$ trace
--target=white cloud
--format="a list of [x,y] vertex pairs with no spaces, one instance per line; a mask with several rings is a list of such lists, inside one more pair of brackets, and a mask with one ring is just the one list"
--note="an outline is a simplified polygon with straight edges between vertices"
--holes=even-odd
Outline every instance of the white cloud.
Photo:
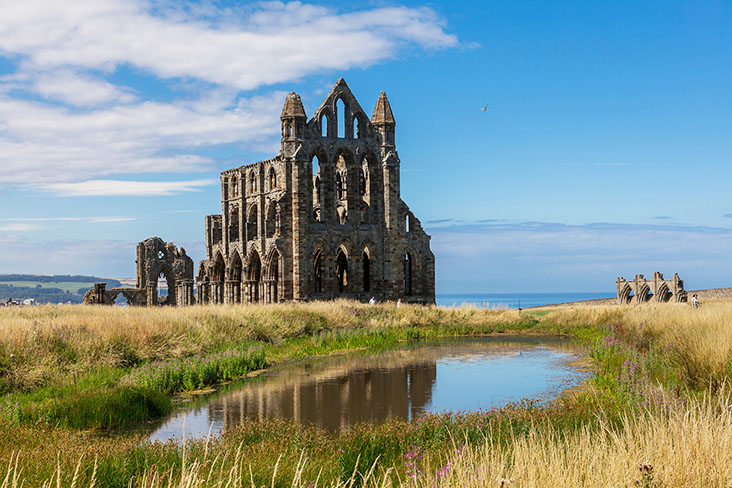
[[[63,2],[28,0],[20,2],[0,2],[0,56],[6,55],[17,64],[16,71],[0,79],[0,184],[17,183],[35,186],[75,182],[126,174],[177,173],[214,170],[214,161],[204,151],[225,144],[272,149],[279,134],[279,115],[285,94],[281,92],[242,97],[241,91],[275,83],[294,81],[311,74],[365,66],[397,56],[401,49],[433,49],[457,46],[456,36],[446,33],[442,22],[431,9],[398,7],[376,8],[342,13],[332,9],[295,2],[271,2],[225,8],[212,3],[129,0],[67,0]],[[124,85],[123,76],[113,76],[121,66],[153,74],[165,88],[173,86],[176,99],[164,101]]]
[[75,183],[57,183],[40,185],[42,189],[55,193],[61,196],[168,196],[184,192],[200,191],[201,187],[217,184],[216,180],[210,179],[167,182],[157,181],[133,181],[111,180],[91,180]]
[[164,7],[157,16],[147,10],[148,3],[134,0],[68,0],[61,2],[28,0],[21,2],[3,2],[0,6],[0,51],[26,56],[32,65],[46,68],[73,67],[111,70],[122,64],[130,64],[147,70],[162,78],[191,77],[241,89],[252,89],[262,85],[291,80],[328,69],[346,69],[357,66],[365,66],[395,55],[397,48],[405,43],[430,48],[452,47],[458,44],[456,37],[444,32],[441,23],[432,10],[423,8],[389,7],[348,13],[339,13],[326,8],[296,2],[286,3],[274,2],[262,3],[251,9],[210,9],[208,19],[202,19],[193,12],[179,11],[177,16],[166,19]]
[[14,223],[15,224],[0,225],[0,231],[5,232],[23,232],[41,230],[42,227],[34,224]]
[[241,100],[231,109],[214,109],[198,102],[161,103],[145,102],[84,112],[76,112],[63,107],[0,96],[0,168],[0,183],[32,183],[77,181],[81,177],[92,178],[123,174],[188,172],[212,170],[212,160],[194,153],[199,148],[229,143],[261,141],[279,133],[279,114],[284,95],[281,91],[265,96]]

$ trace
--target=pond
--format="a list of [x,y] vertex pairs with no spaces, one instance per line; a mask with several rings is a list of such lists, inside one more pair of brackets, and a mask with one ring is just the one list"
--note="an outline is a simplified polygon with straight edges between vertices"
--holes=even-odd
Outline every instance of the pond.
[[228,385],[219,392],[181,404],[175,413],[163,420],[146,426],[151,442],[183,437],[184,427],[186,439],[215,435],[248,419],[287,418],[337,432],[353,424],[363,422],[377,423],[394,418],[409,420],[430,413],[449,411],[473,411],[502,407],[508,403],[525,399],[548,401],[587,378],[589,373],[572,363],[586,356],[586,350],[576,343],[558,337],[502,336],[497,337],[465,338],[416,343],[376,353],[361,352],[293,362],[275,366],[256,378],[250,378]]

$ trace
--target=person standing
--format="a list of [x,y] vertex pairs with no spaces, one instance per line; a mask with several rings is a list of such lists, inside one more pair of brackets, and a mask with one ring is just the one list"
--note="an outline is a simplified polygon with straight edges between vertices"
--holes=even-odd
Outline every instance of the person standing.
[[692,308],[696,309],[697,308],[699,307],[700,303],[697,294],[693,294],[692,297]]
[[372,296],[370,300],[369,301],[369,305],[373,305],[372,306],[376,304],[376,301],[375,296]]

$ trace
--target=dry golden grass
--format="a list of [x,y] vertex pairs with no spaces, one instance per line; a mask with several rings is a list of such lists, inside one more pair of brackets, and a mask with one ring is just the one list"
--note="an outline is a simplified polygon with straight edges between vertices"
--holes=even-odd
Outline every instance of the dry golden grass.
[[[395,477],[395,472],[374,467],[366,473],[354,473],[350,480],[305,479],[302,475],[308,460],[302,457],[292,479],[285,484],[294,487],[349,487],[358,484],[373,487],[403,486],[408,487],[514,487],[529,488],[566,486],[576,488],[639,487],[687,488],[692,487],[729,487],[732,482],[732,413],[729,408],[732,399],[726,394],[677,408],[666,415],[643,415],[636,418],[626,418],[622,425],[599,431],[586,428],[568,432],[557,432],[548,427],[538,427],[525,435],[515,435],[508,446],[492,445],[488,442],[479,446],[464,446],[456,439],[454,452],[438,464],[428,462],[412,477]],[[183,466],[173,471],[150,466],[141,478],[130,480],[130,486],[142,488],[206,488],[236,486],[258,486],[250,482],[249,465],[251,461],[241,447],[222,451],[205,451],[197,456],[184,456]],[[0,488],[21,487],[24,477],[15,456],[8,461]],[[74,478],[74,463],[66,461],[68,472],[55,472],[43,486],[67,486]],[[279,466],[275,464],[271,469],[273,487]],[[282,486],[281,477],[277,485]]]
[[460,487],[477,486],[501,486],[501,480],[511,480],[510,486],[521,487],[650,487],[729,487],[732,482],[732,418],[729,395],[679,408],[668,416],[650,415],[626,419],[619,429],[607,429],[601,433],[584,428],[577,432],[559,432],[543,429],[532,430],[527,436],[516,437],[508,448],[492,446],[466,447],[451,457],[449,467],[434,467],[426,472],[419,481],[422,486]]
[[697,381],[696,386],[720,386],[732,372],[732,300],[714,300],[703,304],[700,308],[694,309],[688,304],[667,303],[663,304],[652,303],[627,306],[608,306],[558,307],[550,311],[544,320],[558,324],[574,325],[589,324],[610,324],[639,337],[654,341],[659,347],[671,349],[680,357],[687,380]]
[[0,371],[5,364],[12,375],[8,382],[13,388],[30,389],[45,384],[52,376],[60,374],[78,374],[102,366],[117,367],[155,360],[172,359],[251,340],[277,343],[286,338],[312,334],[325,330],[419,326],[451,323],[465,325],[503,324],[517,321],[518,312],[510,310],[489,310],[474,308],[445,309],[405,305],[398,308],[393,304],[370,306],[344,300],[317,303],[234,306],[199,306],[180,308],[129,308],[90,306],[49,306],[0,309]]

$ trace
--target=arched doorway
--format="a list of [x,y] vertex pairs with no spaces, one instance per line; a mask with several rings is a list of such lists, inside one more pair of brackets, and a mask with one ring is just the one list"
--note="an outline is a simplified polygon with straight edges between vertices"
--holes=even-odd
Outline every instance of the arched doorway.
[[340,249],[337,256],[336,263],[336,273],[338,285],[338,293],[345,293],[348,288],[348,259],[343,249]]
[[267,285],[268,289],[268,295],[267,299],[269,303],[277,303],[279,300],[279,281],[280,259],[280,255],[278,251],[274,250],[270,257],[269,264]]
[[222,256],[219,252],[217,255],[213,270],[212,284],[211,296],[213,303],[219,304],[224,302],[223,292],[225,276],[225,264]]
[[248,299],[250,303],[258,303],[260,299],[261,265],[261,261],[256,250],[251,252],[247,268],[247,281]]
[[242,299],[241,294],[242,266],[242,262],[239,253],[235,251],[229,270],[228,292],[230,303],[241,303]]

